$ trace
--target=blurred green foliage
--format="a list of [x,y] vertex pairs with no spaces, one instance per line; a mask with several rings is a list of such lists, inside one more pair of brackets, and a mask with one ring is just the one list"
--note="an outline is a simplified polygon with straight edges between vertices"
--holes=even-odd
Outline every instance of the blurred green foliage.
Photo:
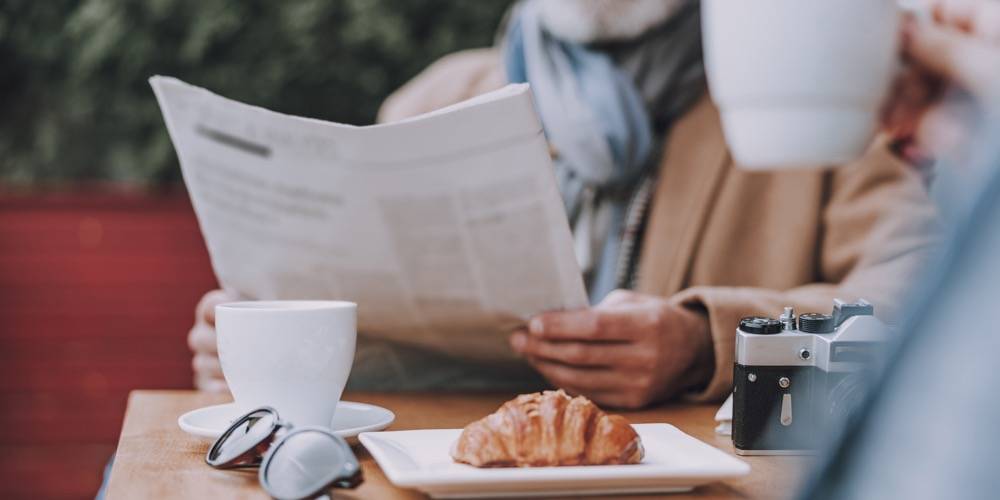
[[0,19],[0,183],[27,184],[82,180],[103,180],[156,183],[179,179],[176,159],[147,78],[154,74],[172,75],[229,97],[283,112],[354,124],[371,123],[382,99],[439,56],[459,49],[492,44],[496,28],[509,0],[1,0]]

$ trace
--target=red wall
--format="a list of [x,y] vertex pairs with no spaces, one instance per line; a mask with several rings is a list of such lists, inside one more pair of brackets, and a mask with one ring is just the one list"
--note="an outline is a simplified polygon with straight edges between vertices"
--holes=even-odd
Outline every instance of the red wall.
[[186,345],[186,334],[192,323],[194,307],[202,293],[216,285],[204,245],[186,194],[180,188],[155,193],[101,189],[46,194],[0,193],[0,497],[92,498],[99,484],[101,470],[115,448],[128,391],[137,388],[189,388],[191,383],[190,357]]

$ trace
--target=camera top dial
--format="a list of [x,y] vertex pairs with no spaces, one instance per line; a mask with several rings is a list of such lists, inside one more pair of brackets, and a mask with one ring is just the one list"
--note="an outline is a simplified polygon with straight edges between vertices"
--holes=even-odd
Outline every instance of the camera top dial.
[[836,327],[835,321],[833,316],[828,314],[814,313],[804,313],[799,316],[799,330],[804,333],[823,334],[831,333],[835,331]]
[[783,322],[772,318],[757,316],[752,316],[741,319],[739,329],[747,333],[766,335],[781,333],[783,329]]

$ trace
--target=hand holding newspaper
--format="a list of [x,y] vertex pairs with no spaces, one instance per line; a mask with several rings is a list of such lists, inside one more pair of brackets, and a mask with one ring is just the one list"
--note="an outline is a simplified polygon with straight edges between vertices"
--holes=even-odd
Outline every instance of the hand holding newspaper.
[[157,76],[150,79],[164,116],[220,285],[255,299],[342,299],[359,303],[359,333],[484,360],[510,357],[506,334],[540,311],[586,307],[587,299],[547,147],[527,84],[512,85],[438,111],[393,124],[358,127],[286,115],[233,101],[175,79]]

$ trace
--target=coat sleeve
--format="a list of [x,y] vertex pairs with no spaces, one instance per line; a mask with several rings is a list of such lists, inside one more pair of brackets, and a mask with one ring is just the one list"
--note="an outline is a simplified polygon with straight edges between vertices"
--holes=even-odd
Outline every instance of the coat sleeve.
[[784,306],[793,306],[799,311],[828,311],[834,298],[849,300],[865,298],[876,304],[876,315],[890,323],[898,312],[910,285],[932,253],[939,233],[937,212],[918,173],[892,156],[883,142],[879,140],[861,160],[831,172],[829,200],[823,212],[823,239],[819,246],[819,266],[822,276],[815,282],[784,291],[745,287],[695,287],[684,290],[670,298],[677,303],[707,311],[713,340],[714,370],[708,385],[688,397],[699,402],[724,398],[732,389],[732,376],[735,351],[735,330],[741,317],[755,314],[778,315]]
[[501,87],[507,82],[501,67],[499,52],[491,48],[465,50],[442,57],[389,96],[383,103],[376,118],[379,123],[387,123],[405,119],[451,105]]

